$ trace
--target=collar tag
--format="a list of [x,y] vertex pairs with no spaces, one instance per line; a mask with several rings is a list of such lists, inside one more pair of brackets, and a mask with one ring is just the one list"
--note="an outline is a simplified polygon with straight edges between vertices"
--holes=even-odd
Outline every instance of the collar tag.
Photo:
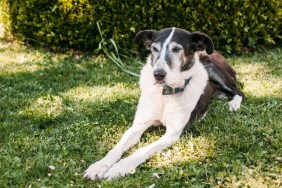
[[162,94],[165,95],[170,95],[174,94],[174,92],[173,88],[169,87],[171,86],[164,85],[163,87],[163,91]]
[[184,85],[181,87],[173,88],[169,86],[165,85],[163,86],[163,90],[162,94],[165,95],[171,95],[179,93],[184,91],[185,88],[189,83],[191,79],[191,77],[187,79],[186,78]]

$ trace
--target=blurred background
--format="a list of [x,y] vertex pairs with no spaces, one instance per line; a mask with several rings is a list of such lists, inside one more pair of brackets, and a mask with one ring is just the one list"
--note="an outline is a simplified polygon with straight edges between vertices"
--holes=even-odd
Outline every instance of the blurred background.
[[200,31],[205,33],[213,39],[216,49],[224,53],[239,53],[262,49],[266,47],[281,44],[282,29],[282,4],[280,0],[210,0],[158,0],[154,1],[144,0],[136,1],[124,0],[118,1],[104,0],[0,0],[0,37],[6,39],[11,39],[16,38],[30,44],[57,51],[63,51],[69,49],[77,49],[83,51],[91,51],[96,50],[101,39],[96,23],[100,23],[101,31],[106,38],[112,38],[123,53],[128,54],[134,52],[134,37],[138,31],[145,29],[153,29],[158,30],[167,27],[180,27],[192,32],[195,31]]

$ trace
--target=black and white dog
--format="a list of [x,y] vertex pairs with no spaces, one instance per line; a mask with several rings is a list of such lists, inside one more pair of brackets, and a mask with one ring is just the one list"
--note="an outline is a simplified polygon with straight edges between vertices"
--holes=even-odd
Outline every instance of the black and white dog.
[[[214,50],[213,41],[207,36],[199,32],[195,32],[191,33],[181,29],[175,28],[167,28],[159,31],[151,30],[146,30],[139,32],[136,36],[135,40],[137,44],[142,43],[151,51],[141,72],[140,82],[141,94],[132,127],[128,129],[114,148],[101,160],[91,165],[85,172],[84,177],[90,179],[98,179],[105,178],[110,179],[135,172],[135,168],[145,161],[156,152],[160,152],[177,141],[184,130],[192,125],[194,121],[204,116],[212,97],[224,95],[233,99],[229,102],[229,110],[234,111],[238,110],[243,98],[243,93],[237,88],[236,83],[235,71],[227,64],[223,56]],[[166,133],[157,141],[139,149],[131,155],[126,158],[119,160],[125,151],[138,142],[144,131],[157,122],[159,122],[166,127]]]

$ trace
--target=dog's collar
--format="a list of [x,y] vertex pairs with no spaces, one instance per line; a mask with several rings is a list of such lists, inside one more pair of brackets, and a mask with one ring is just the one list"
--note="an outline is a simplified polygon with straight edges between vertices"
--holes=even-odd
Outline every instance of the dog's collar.
[[163,89],[162,94],[165,95],[171,95],[179,93],[184,91],[185,88],[189,83],[191,79],[191,77],[187,79],[185,79],[185,82],[183,86],[181,87],[173,88],[169,86],[165,85],[164,84]]

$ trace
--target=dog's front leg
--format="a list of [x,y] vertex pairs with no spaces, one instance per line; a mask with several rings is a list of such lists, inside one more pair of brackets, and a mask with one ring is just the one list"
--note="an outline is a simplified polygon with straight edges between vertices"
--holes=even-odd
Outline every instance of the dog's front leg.
[[135,172],[135,168],[145,161],[152,155],[157,152],[161,152],[164,149],[170,146],[176,141],[178,140],[185,126],[185,123],[181,123],[184,125],[178,126],[172,127],[174,126],[168,127],[167,126],[167,130],[165,134],[159,139],[155,142],[145,147],[139,149],[134,153],[128,157],[124,159],[121,160],[117,163],[105,174],[104,178],[111,179],[116,177],[123,176],[127,174]]
[[138,106],[135,117],[134,122],[132,127],[127,130],[124,134],[121,139],[113,149],[109,151],[105,157],[101,160],[89,166],[89,168],[85,171],[84,176],[86,178],[94,180],[95,179],[99,179],[103,178],[105,173],[119,160],[124,152],[139,141],[141,136],[146,129],[151,126],[155,119],[154,114],[152,110],[152,108],[148,108],[142,100],[140,100]]

